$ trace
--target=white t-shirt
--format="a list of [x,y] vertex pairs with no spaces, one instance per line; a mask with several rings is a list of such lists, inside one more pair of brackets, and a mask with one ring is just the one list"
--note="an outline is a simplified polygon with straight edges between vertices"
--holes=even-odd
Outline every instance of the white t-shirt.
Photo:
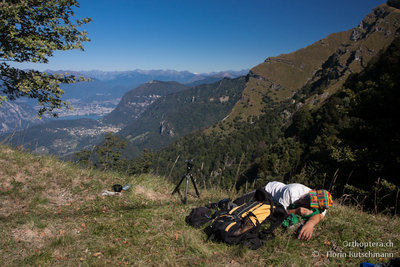
[[[271,194],[274,200],[282,204],[285,209],[305,195],[309,193],[312,189],[304,185],[296,183],[290,184],[287,185],[281,182],[270,182],[265,186],[265,190]],[[326,211],[325,211],[321,214],[325,215]]]

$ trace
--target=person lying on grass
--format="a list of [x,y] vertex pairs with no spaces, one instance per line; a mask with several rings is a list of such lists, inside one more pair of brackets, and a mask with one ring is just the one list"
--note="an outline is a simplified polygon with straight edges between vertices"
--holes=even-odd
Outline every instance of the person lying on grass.
[[[309,240],[312,236],[315,227],[324,217],[327,209],[331,208],[333,204],[332,195],[327,191],[322,189],[320,190],[314,190],[304,185],[297,183],[289,184],[287,185],[281,182],[273,182],[266,183],[265,190],[272,195],[273,199],[281,204],[289,215],[292,214],[307,219],[306,223],[301,228],[298,235],[298,238],[304,240]],[[242,196],[233,201],[234,204],[240,205],[254,197],[255,191],[254,191]]]
[[312,209],[315,209],[317,214],[312,215],[302,227],[299,232],[298,238],[304,240],[309,240],[312,236],[314,228],[324,217],[327,209],[331,208],[333,204],[332,195],[327,191],[322,189],[320,190],[314,190],[302,184],[296,183],[286,185],[286,184],[279,182],[269,182],[264,189],[272,195],[273,199],[283,205],[288,214],[295,214],[301,216],[301,217],[309,215],[313,213]]

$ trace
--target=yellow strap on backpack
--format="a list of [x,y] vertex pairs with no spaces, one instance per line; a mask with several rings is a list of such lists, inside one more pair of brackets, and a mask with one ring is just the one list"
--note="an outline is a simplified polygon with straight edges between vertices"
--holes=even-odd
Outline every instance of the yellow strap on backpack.
[[[271,205],[265,204],[263,203],[259,203],[247,211],[242,213],[240,216],[242,219],[251,214],[255,216],[249,216],[253,224],[256,225],[262,222],[270,215],[271,211]],[[229,211],[229,214],[233,214],[236,210],[246,204],[243,204],[243,205],[235,207]],[[229,228],[232,226],[231,224]]]
[[251,214],[255,216],[249,216],[249,217],[254,225],[256,225],[262,222],[270,215],[271,211],[271,205],[261,203],[259,204],[247,212],[247,214],[241,217],[243,218],[249,214],[251,213]]

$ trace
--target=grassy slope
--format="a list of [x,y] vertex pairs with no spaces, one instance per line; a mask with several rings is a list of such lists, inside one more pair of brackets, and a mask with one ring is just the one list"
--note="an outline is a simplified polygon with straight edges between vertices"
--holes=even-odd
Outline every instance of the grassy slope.
[[[362,57],[365,65],[375,55],[382,49],[386,48],[395,38],[395,33],[398,29],[398,20],[400,17],[400,10],[399,10],[383,4],[376,9],[384,10],[390,14],[383,19],[377,17],[373,11],[364,18],[363,23],[373,25],[372,30],[363,38],[355,42],[350,40],[353,31],[358,31],[365,34],[365,30],[358,27],[347,31],[331,34],[325,38],[318,41],[311,45],[291,53],[269,58],[264,62],[251,69],[251,73],[255,76],[250,77],[245,89],[243,90],[242,98],[234,107],[227,122],[240,115],[245,122],[249,116],[258,116],[262,114],[262,109],[265,105],[262,100],[265,95],[269,96],[272,100],[279,102],[290,98],[298,90],[308,82],[312,81],[317,70],[319,70],[324,62],[339,49],[346,51],[343,55],[339,56],[340,64],[345,65],[353,51],[357,57]],[[351,72],[356,73],[363,69],[359,60],[354,60],[345,75],[337,81],[332,81],[325,91],[331,94],[340,88],[345,79]],[[391,35],[387,35],[380,28],[384,29]]]
[[[400,219],[378,215],[366,214],[354,208],[336,204],[327,217],[317,228],[311,241],[303,242],[296,239],[292,231],[277,230],[277,237],[258,250],[254,251],[236,246],[230,246],[207,241],[204,233],[185,224],[184,219],[192,207],[226,197],[225,193],[213,188],[201,189],[202,199],[190,197],[187,205],[182,205],[178,197],[169,195],[175,185],[166,182],[162,177],[147,175],[132,177],[127,177],[116,174],[80,169],[73,165],[48,157],[39,157],[0,146],[0,259],[4,266],[38,265],[55,266],[99,266],[108,265],[163,266],[192,265],[209,266],[242,265],[263,266],[317,266],[358,265],[361,261],[378,262],[380,258],[326,257],[327,250],[345,253],[366,251],[392,253],[398,257],[398,247],[400,243]],[[133,183],[133,188],[117,197],[102,197],[100,193],[115,183],[129,183]],[[355,247],[346,247],[344,241],[354,241],[393,242],[393,247],[363,249]],[[315,251],[319,252],[319,257],[312,256]],[[388,261],[388,257],[381,260]]]

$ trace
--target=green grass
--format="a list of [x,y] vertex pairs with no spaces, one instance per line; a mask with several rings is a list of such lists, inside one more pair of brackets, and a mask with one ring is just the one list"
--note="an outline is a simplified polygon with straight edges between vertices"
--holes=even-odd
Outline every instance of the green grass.
[[[337,203],[315,230],[313,239],[307,242],[296,239],[295,228],[285,231],[279,227],[276,231],[276,238],[267,242],[261,249],[253,250],[239,246],[230,246],[209,241],[202,229],[195,229],[187,225],[184,220],[192,208],[226,197],[227,193],[215,188],[200,189],[201,199],[196,199],[191,191],[187,205],[183,205],[178,195],[171,196],[174,185],[167,182],[165,178],[152,175],[146,175],[127,177],[115,173],[81,169],[71,164],[59,161],[51,157],[39,157],[0,146],[0,204],[0,258],[3,266],[115,266],[122,265],[145,266],[333,266],[356,266],[363,261],[378,263],[380,258],[357,257],[341,257],[337,255],[370,251],[374,253],[392,253],[398,257],[398,249],[400,242],[400,222],[399,218],[364,213],[352,207],[347,207]],[[110,189],[114,183],[131,183],[134,187],[118,196],[101,197],[102,190]],[[393,247],[377,247],[371,248],[349,247],[346,242],[393,242]],[[328,251],[334,251],[337,257],[327,257]],[[383,261],[390,260],[384,257]]]

